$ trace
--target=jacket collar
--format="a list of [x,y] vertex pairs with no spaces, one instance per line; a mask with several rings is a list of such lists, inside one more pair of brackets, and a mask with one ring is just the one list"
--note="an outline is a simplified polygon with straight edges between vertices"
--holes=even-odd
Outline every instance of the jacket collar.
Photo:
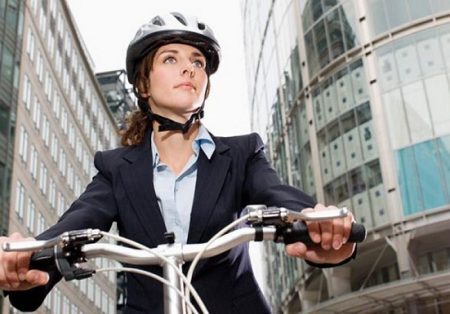
[[[164,235],[166,230],[163,218],[161,214],[157,200],[153,183],[153,164],[151,146],[151,128],[148,128],[143,140],[140,144],[130,149],[123,157],[127,162],[120,170],[126,191],[132,204],[132,206],[148,237],[155,246],[165,242]],[[191,222],[189,228],[188,243],[194,243],[203,242],[209,239],[202,239],[202,235],[214,210],[216,202],[219,196],[231,163],[231,158],[226,152],[230,147],[219,139],[210,134],[216,145],[216,149],[210,160],[201,150],[197,163],[197,179],[191,216]]]

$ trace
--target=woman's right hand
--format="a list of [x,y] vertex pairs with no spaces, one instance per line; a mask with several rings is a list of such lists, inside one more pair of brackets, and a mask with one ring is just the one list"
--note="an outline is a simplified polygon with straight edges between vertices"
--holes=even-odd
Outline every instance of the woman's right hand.
[[[48,273],[37,270],[29,270],[29,263],[32,252],[5,252],[0,247],[0,290],[16,291],[19,290],[27,290],[37,286],[44,285],[48,282],[49,278]],[[34,240],[33,238],[24,238],[20,233],[14,233],[7,237],[0,237],[0,246],[5,242],[27,241]]]

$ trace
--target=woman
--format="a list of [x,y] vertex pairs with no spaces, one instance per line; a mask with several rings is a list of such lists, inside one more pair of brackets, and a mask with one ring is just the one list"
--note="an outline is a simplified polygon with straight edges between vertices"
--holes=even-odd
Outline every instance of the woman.
[[[42,239],[58,235],[63,231],[86,228],[109,229],[113,221],[117,221],[120,234],[150,247],[166,242],[163,235],[167,231],[174,231],[177,243],[204,243],[226,225],[237,218],[247,204],[263,204],[281,206],[294,209],[321,210],[325,208],[297,189],[282,184],[264,156],[262,140],[256,134],[234,137],[216,137],[210,134],[200,122],[209,89],[209,77],[217,70],[220,60],[220,48],[212,32],[207,25],[178,13],[157,16],[140,28],[127,50],[127,66],[128,80],[134,87],[140,110],[132,114],[129,126],[122,138],[123,148],[96,153],[94,162],[99,172],[83,193],[53,227],[36,238]],[[200,264],[193,278],[193,283],[211,313],[266,313],[271,312],[254,279],[246,246],[242,245]],[[28,270],[29,254],[1,252],[0,287],[9,291],[11,303],[22,310],[29,311],[39,306],[48,292],[61,279],[58,274]],[[300,242],[286,246],[287,254],[304,259],[313,264],[337,264],[345,262],[351,257],[355,249],[353,244],[346,243],[351,228],[352,216],[342,219],[309,224],[310,235],[319,246],[308,248]],[[162,290],[159,283],[135,274],[127,274],[128,297],[126,313],[162,313]],[[22,236],[15,234],[0,241],[20,240]],[[141,267],[156,273],[162,272],[156,267]]]

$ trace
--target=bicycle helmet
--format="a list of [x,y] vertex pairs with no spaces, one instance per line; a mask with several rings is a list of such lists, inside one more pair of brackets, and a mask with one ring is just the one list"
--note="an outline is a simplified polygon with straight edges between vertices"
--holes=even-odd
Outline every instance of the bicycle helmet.
[[134,38],[130,43],[127,50],[126,63],[127,76],[130,83],[134,85],[136,72],[139,61],[149,53],[163,45],[171,43],[178,43],[187,44],[195,47],[201,51],[205,56],[207,62],[206,69],[208,76],[216,72],[220,61],[220,47],[211,29],[205,24],[197,20],[197,18],[186,16],[180,13],[172,12],[173,13],[157,15],[151,21],[141,26]]

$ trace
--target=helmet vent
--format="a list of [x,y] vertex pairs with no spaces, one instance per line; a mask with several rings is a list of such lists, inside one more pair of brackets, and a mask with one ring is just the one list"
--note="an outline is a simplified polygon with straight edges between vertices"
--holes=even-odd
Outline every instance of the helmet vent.
[[181,16],[177,14],[172,13],[175,18],[182,24],[185,26],[187,26],[187,23],[183,16]]
[[163,20],[160,16],[157,16],[153,18],[151,22],[154,25],[163,26],[165,24]]
[[205,30],[206,28],[205,24],[203,23],[198,23],[198,25],[197,25],[200,30]]

